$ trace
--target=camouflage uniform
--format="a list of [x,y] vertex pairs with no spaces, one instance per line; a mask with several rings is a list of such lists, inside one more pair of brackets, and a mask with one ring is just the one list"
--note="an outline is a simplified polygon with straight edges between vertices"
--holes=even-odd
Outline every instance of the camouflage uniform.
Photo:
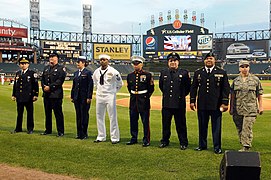
[[233,82],[231,88],[231,94],[234,94],[235,98],[234,97],[233,108],[233,120],[236,126],[241,144],[245,147],[251,147],[251,143],[253,138],[252,126],[256,120],[256,118],[258,110],[258,103],[257,98],[258,96],[263,94],[263,89],[261,84],[259,80],[255,75],[249,74],[246,80],[244,81],[243,81],[241,76],[236,77]]

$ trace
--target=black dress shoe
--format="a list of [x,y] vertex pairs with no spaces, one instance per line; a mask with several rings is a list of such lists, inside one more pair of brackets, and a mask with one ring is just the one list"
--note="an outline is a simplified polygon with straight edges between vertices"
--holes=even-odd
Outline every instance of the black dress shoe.
[[94,143],[99,143],[104,141],[98,140],[94,140]]
[[84,140],[88,138],[88,136],[84,136],[79,139]]
[[159,148],[163,148],[169,145],[168,143],[161,143],[159,146]]
[[28,132],[27,130],[27,134],[33,134],[33,130],[29,130]]
[[216,154],[222,154],[222,150],[220,149],[215,149],[214,152]]
[[64,133],[59,133],[58,132],[57,137],[63,137],[64,135]]
[[137,144],[137,141],[130,141],[126,143],[126,145],[130,145]]
[[13,130],[15,131],[11,131],[11,134],[15,134],[23,131]]
[[44,131],[44,132],[39,135],[44,135],[53,134],[51,132]]
[[187,145],[180,145],[180,149],[182,150],[186,150],[187,149]]
[[208,148],[204,147],[206,148],[200,147],[198,147],[193,150],[198,151],[206,150]]
[[150,146],[150,143],[143,143],[142,145],[143,147],[147,147]]

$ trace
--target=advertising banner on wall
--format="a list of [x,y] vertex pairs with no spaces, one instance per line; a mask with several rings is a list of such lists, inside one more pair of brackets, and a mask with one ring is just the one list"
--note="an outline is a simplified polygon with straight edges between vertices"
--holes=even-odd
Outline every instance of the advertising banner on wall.
[[206,35],[198,35],[197,46],[199,51],[200,50],[208,50],[212,49],[213,45],[213,36],[210,34]]
[[242,41],[238,42],[234,41],[230,42],[221,42],[224,44],[220,45],[223,47],[222,53],[225,54],[225,58],[228,59],[254,59],[256,58],[263,59],[268,57],[268,40],[259,40],[257,41],[253,40],[249,41]]
[[17,28],[2,26],[0,26],[0,37],[7,37],[22,38],[27,38],[28,36],[27,28]]
[[111,60],[129,60],[131,56],[131,44],[105,44],[95,43],[93,47],[94,51],[94,59],[98,60],[99,59],[99,55],[104,54],[108,54],[111,58]]

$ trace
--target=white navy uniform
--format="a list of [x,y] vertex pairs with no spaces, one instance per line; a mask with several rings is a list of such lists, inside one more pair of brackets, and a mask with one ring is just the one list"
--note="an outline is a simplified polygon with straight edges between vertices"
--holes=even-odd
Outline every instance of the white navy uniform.
[[[123,82],[119,72],[117,70],[110,66],[109,66],[104,70],[102,70],[101,67],[97,68],[94,72],[93,75],[93,79],[94,85],[96,88],[96,114],[98,133],[96,141],[97,140],[102,141],[106,141],[105,114],[107,108],[108,115],[110,120],[110,128],[111,142],[115,142],[120,140],[120,136],[117,117],[116,100],[116,94],[120,89],[123,85]],[[104,82],[102,86],[100,83],[100,78],[104,73]]]

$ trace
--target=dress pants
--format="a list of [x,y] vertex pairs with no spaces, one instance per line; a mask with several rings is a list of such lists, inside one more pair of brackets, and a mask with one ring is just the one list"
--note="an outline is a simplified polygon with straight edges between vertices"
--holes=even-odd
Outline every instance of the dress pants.
[[209,119],[211,116],[212,135],[213,140],[213,144],[214,150],[219,149],[221,149],[221,126],[222,112],[218,110],[198,110],[198,117],[199,135],[199,147],[203,148],[207,148],[207,143],[208,127]]
[[33,109],[33,101],[28,101],[30,102],[17,102],[17,121],[15,131],[20,132],[22,131],[22,123],[23,119],[24,107],[26,107],[27,115],[27,129],[28,131],[32,131],[34,127]]
[[144,134],[143,139],[143,143],[145,144],[150,143],[150,126],[149,122],[150,110],[147,110],[143,112],[139,112],[136,110],[131,110],[130,108],[130,132],[132,137],[130,142],[137,142],[138,132],[138,124],[139,114],[140,116],[142,121],[143,127],[143,132]]
[[88,104],[86,99],[79,99],[74,101],[74,104],[76,112],[76,118],[77,132],[77,136],[81,138],[87,137],[88,135],[88,130],[89,118],[89,114],[90,104]]
[[58,133],[63,133],[64,135],[64,118],[62,108],[62,99],[60,98],[44,98],[44,104],[46,120],[45,122],[46,132],[48,133],[52,133],[52,111],[53,109],[56,121],[57,129]]
[[119,130],[117,117],[116,100],[116,94],[107,94],[105,95],[96,95],[96,115],[97,121],[98,135],[96,140],[103,141],[107,140],[106,139],[106,135],[105,116],[106,110],[107,110],[110,122],[110,131],[111,141],[119,141],[120,139],[120,134]]
[[180,143],[180,145],[184,145],[187,146],[188,144],[187,132],[186,119],[186,109],[184,108],[162,108],[162,127],[163,125],[162,133],[163,137],[162,138],[161,143],[169,144],[169,140],[171,135],[171,122],[173,115],[174,117],[175,123],[179,141]]

